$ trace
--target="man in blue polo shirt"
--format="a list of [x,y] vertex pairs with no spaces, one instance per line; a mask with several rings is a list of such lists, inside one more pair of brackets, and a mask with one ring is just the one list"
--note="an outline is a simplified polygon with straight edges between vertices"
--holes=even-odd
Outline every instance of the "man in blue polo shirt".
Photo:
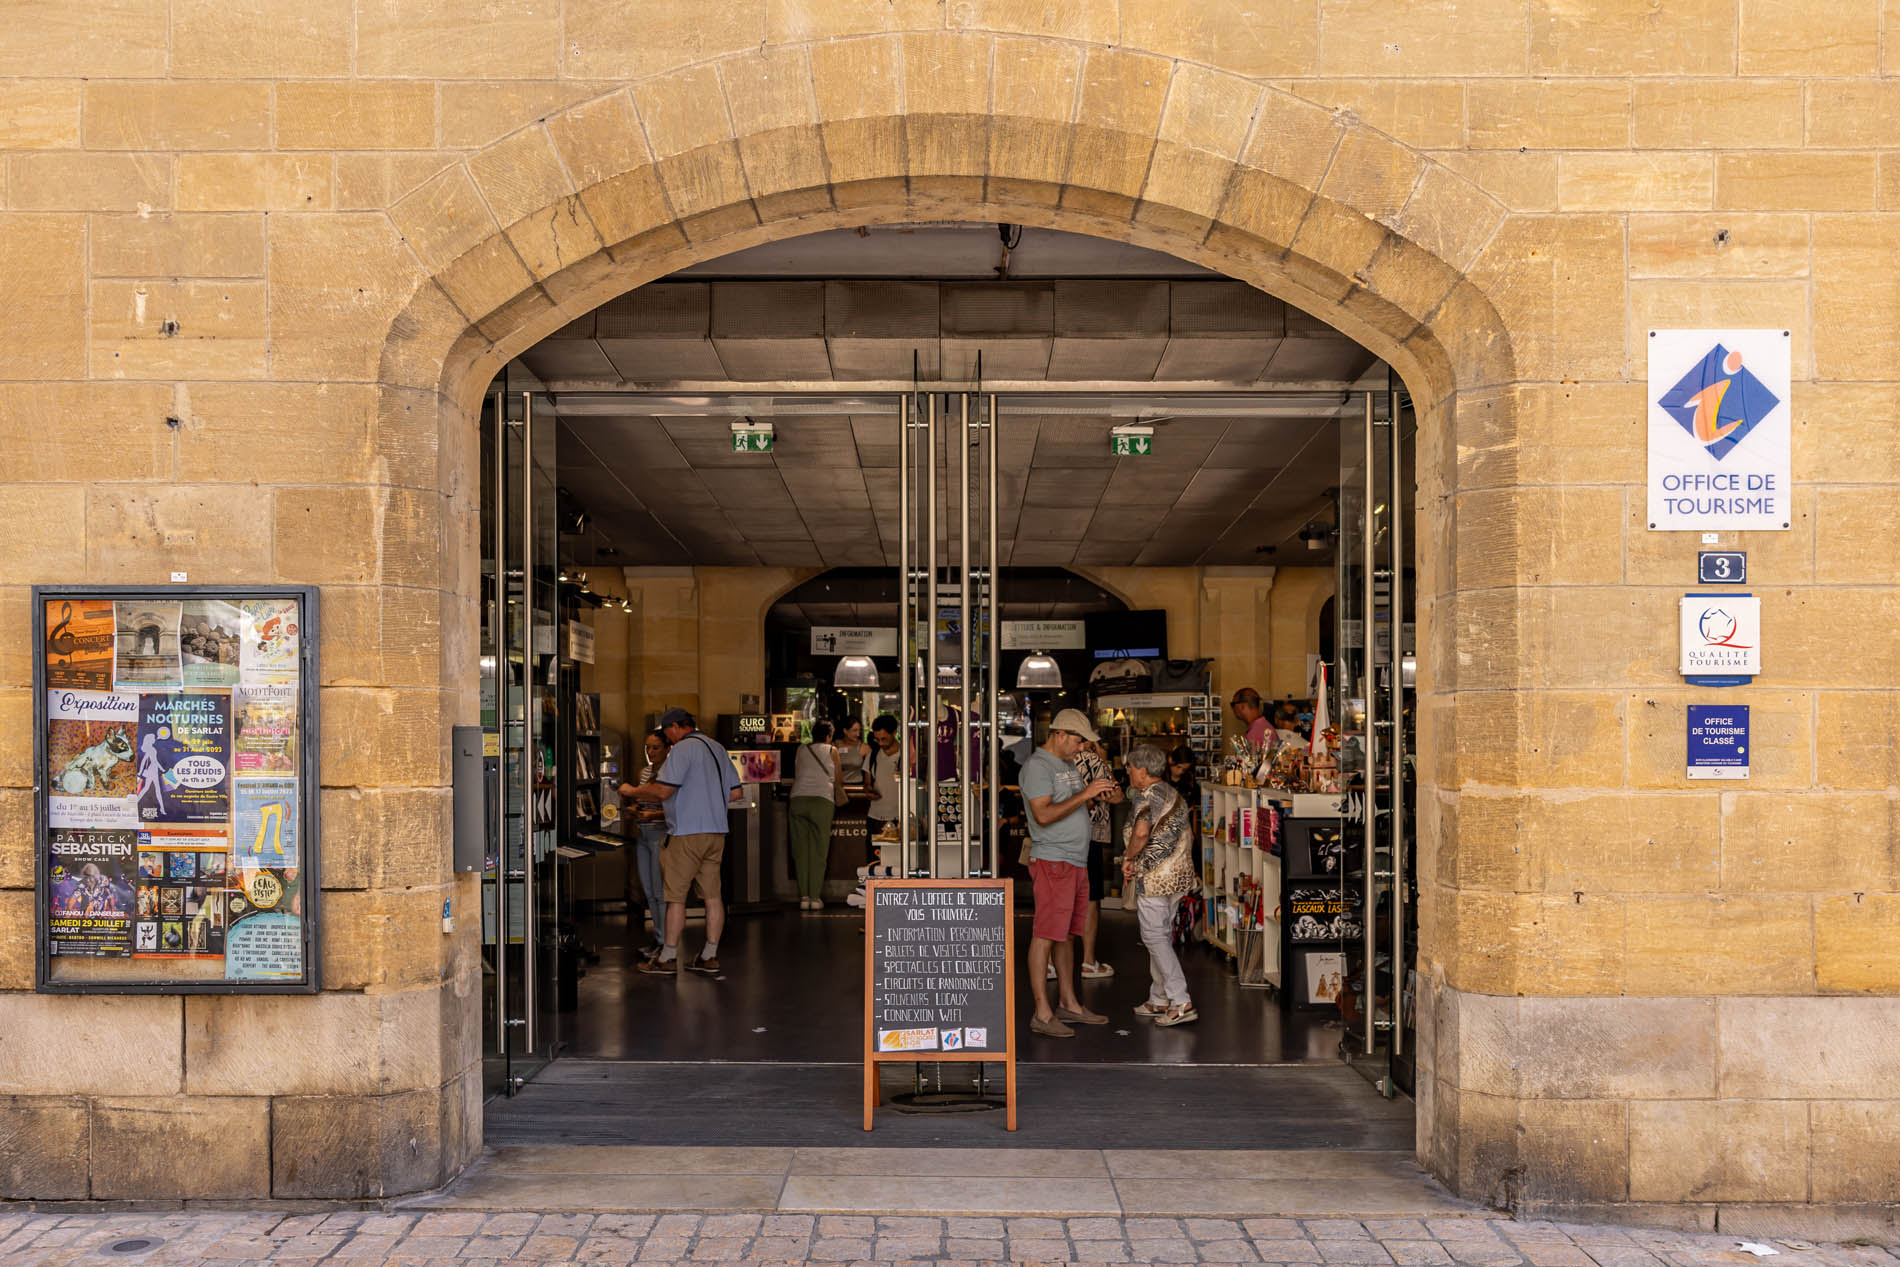
[[692,886],[698,885],[706,912],[706,942],[699,957],[685,966],[710,977],[721,972],[716,953],[726,917],[719,876],[728,825],[728,806],[740,799],[740,782],[726,749],[697,729],[693,714],[675,706],[661,715],[660,727],[671,747],[656,780],[631,790],[633,798],[663,804],[669,834],[661,856],[663,894],[666,904],[666,926],[660,955],[639,965],[642,973],[677,977],[680,965],[678,950],[685,924],[685,908]]

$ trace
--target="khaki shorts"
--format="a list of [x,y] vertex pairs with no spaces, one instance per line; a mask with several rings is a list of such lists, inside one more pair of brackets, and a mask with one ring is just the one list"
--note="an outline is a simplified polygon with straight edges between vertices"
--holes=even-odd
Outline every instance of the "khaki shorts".
[[723,855],[726,838],[723,832],[669,836],[661,853],[664,901],[685,903],[695,882],[703,898],[718,899],[721,895],[720,865]]

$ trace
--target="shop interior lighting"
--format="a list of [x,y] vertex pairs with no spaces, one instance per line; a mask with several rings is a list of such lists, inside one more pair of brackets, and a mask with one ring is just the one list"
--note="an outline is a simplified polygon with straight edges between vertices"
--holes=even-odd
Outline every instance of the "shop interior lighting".
[[1043,690],[1058,691],[1064,688],[1059,666],[1053,657],[1039,651],[1024,658],[1017,675],[1016,690]]
[[871,657],[862,655],[847,655],[840,658],[834,674],[833,687],[848,689],[869,689],[878,687],[880,683],[878,671]]

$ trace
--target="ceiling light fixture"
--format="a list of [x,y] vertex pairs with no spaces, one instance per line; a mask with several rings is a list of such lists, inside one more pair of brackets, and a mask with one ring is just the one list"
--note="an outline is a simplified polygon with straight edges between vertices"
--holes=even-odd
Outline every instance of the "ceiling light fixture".
[[872,689],[881,685],[878,671],[871,657],[863,655],[848,655],[841,657],[835,670],[833,682],[834,687],[848,689]]
[[1054,658],[1042,652],[1038,651],[1024,658],[1017,675],[1016,690],[1060,690],[1064,688],[1060,668]]

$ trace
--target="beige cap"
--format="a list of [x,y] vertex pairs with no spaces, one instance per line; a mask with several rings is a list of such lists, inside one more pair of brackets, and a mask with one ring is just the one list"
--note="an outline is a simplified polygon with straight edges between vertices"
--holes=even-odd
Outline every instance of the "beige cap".
[[1072,732],[1092,742],[1099,742],[1099,736],[1090,724],[1087,716],[1078,709],[1064,709],[1057,714],[1051,724],[1051,729]]

